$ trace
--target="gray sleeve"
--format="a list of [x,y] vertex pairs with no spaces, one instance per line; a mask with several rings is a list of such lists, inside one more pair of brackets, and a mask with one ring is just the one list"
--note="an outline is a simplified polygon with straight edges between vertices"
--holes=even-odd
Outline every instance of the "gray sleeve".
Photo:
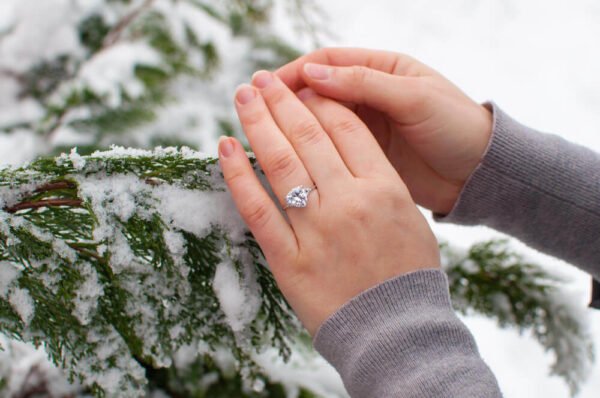
[[451,212],[447,215],[433,215],[437,221],[468,225],[485,225],[513,236],[534,248],[567,261],[600,279],[600,154],[589,149],[569,142],[557,136],[536,131],[516,122],[491,102],[494,118],[494,127],[489,146],[480,164],[471,175]]
[[395,277],[361,293],[343,306],[322,324],[314,338],[314,346],[339,372],[346,388],[352,398],[397,397],[494,398],[502,396],[495,377],[481,358],[474,340],[467,328],[456,316],[451,305],[446,275],[440,269],[427,269]]
[[[388,280],[356,296],[326,320],[315,334],[314,346],[339,372],[352,398],[378,397],[501,397],[501,392],[493,375],[480,356],[472,336],[452,310],[445,274],[440,270],[421,270]],[[453,209],[448,215],[433,215],[437,221],[471,225],[485,225],[515,236],[535,248],[564,259],[600,279],[600,155],[586,148],[570,143],[559,137],[534,131],[511,119],[494,104],[489,104],[495,117],[492,138],[481,163],[471,175]]]

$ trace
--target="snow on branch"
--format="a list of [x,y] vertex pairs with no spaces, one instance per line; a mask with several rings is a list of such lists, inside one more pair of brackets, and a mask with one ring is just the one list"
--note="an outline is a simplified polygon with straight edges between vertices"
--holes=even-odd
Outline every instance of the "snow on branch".
[[[41,345],[53,361],[87,392],[99,396],[142,396],[156,388],[172,396],[187,396],[235,390],[240,397],[268,391],[279,396],[332,397],[346,396],[336,373],[310,348],[310,338],[303,330],[276,285],[259,248],[240,217],[227,190],[216,160],[185,147],[148,150],[117,148],[81,157],[75,150],[56,158],[42,158],[25,166],[0,169],[0,331],[14,339]],[[513,326],[521,332],[528,331],[556,357],[550,371],[564,379],[574,394],[585,377],[594,352],[584,318],[559,291],[556,278],[510,251],[504,242],[492,241],[473,246],[468,253],[461,255],[444,244],[441,248],[456,310],[466,314],[476,312],[497,320],[501,327]],[[256,162],[257,175],[267,185]]]

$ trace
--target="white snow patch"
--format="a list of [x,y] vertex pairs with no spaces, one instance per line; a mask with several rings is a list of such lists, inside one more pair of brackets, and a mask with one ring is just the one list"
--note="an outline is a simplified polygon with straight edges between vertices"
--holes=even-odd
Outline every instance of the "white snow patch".
[[67,380],[63,372],[55,367],[47,358],[47,354],[42,347],[36,349],[31,343],[25,343],[9,339],[0,333],[0,345],[3,349],[0,352],[0,378],[6,383],[4,387],[1,391],[3,396],[8,397],[14,397],[22,395],[24,390],[30,390],[39,382],[43,383],[48,390],[48,396],[55,397],[65,397],[70,396],[74,397],[79,388],[76,384],[70,384]]
[[73,166],[76,170],[82,170],[86,163],[86,161],[82,156],[77,153],[77,148],[75,147],[76,148],[72,148],[69,155],[69,159],[70,159]]
[[[5,165],[20,165],[32,159],[39,153],[40,146],[45,145],[39,135],[31,134],[31,131],[19,130],[8,134],[0,133],[0,164]],[[0,114],[1,119],[3,115]]]
[[234,332],[240,332],[255,318],[260,308],[261,301],[259,296],[250,292],[246,284],[241,281],[239,275],[231,261],[223,261],[217,266],[212,286],[219,301],[228,323]]
[[285,387],[288,397],[297,397],[301,388],[305,388],[313,392],[318,396],[326,398],[337,398],[348,397],[340,377],[336,370],[323,358],[313,351],[309,351],[305,348],[298,346],[292,347],[292,354],[290,360],[286,363],[279,355],[278,350],[270,348],[260,353],[253,355],[253,359],[258,363],[268,376],[270,382],[280,383]]
[[85,280],[77,290],[74,302],[75,306],[72,313],[79,320],[82,325],[87,325],[93,316],[97,307],[99,298],[103,293],[103,287],[99,282],[97,273],[89,263],[83,263],[81,273]]
[[135,77],[135,66],[141,64],[157,66],[161,63],[160,56],[148,45],[144,43],[118,43],[98,53],[83,66],[79,74],[79,84],[85,87],[89,87],[96,93],[107,96],[109,106],[116,107],[120,105],[123,89],[131,98],[136,98],[144,93],[144,84]]
[[9,289],[12,283],[18,278],[20,274],[20,270],[16,266],[11,263],[7,261],[0,261],[0,297],[6,299],[8,294]]
[[33,300],[29,294],[25,289],[20,288],[16,288],[10,293],[9,297],[9,301],[14,310],[15,310],[25,324],[29,325],[33,317],[35,308]]
[[228,191],[199,192],[174,186],[154,186],[154,193],[161,203],[161,211],[166,220],[170,220],[172,226],[192,233],[198,237],[206,236],[216,225],[223,227],[234,243],[245,240],[245,233],[247,229]]

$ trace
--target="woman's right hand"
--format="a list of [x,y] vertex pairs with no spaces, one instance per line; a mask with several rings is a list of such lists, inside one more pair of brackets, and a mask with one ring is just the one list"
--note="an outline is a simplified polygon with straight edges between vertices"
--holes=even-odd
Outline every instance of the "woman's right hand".
[[[405,182],[415,202],[439,214],[448,214],[452,209],[467,179],[479,163],[487,147],[492,132],[492,116],[489,110],[470,99],[457,87],[437,72],[414,59],[402,54],[374,50],[343,48],[325,48],[306,55],[280,68],[276,73],[295,93],[307,85],[321,95],[336,99],[352,109],[367,125],[374,135],[390,161]],[[346,125],[337,128],[351,134],[359,130],[360,126]]]

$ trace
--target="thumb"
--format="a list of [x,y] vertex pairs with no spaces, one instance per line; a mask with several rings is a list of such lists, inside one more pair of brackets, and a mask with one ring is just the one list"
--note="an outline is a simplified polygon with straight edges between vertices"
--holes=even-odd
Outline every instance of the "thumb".
[[302,70],[302,76],[308,86],[320,94],[338,100],[363,105],[387,114],[391,118],[400,122],[408,123],[421,120],[426,102],[426,90],[425,83],[419,77],[400,76],[361,66],[348,66],[342,67],[310,63],[306,63]]

